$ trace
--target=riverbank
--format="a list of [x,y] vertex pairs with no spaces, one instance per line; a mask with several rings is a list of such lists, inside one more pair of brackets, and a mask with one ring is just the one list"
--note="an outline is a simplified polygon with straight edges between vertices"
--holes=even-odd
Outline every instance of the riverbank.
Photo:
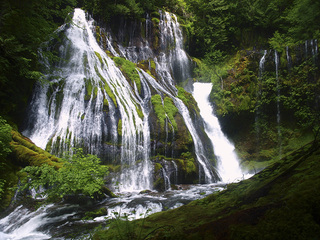
[[[236,183],[229,184],[225,190],[176,209],[151,215],[143,220],[128,222],[126,228],[135,229],[130,234],[130,239],[137,239],[138,235],[142,239],[271,239],[316,239],[320,234],[320,193],[316,190],[320,188],[320,165],[319,161],[320,153],[319,146],[308,144],[291,154],[286,156],[279,161],[247,180]],[[125,231],[121,231],[116,227],[110,227],[109,230],[100,231],[95,234],[94,239],[119,239],[120,234],[123,239],[128,239],[129,235],[124,237]]]

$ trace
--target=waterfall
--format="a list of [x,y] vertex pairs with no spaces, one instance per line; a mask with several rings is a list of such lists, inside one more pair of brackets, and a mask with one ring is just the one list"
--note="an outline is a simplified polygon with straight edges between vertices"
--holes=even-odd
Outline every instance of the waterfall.
[[317,63],[318,57],[318,43],[317,39],[314,40],[315,54],[315,59]]
[[[142,80],[143,97],[139,96],[136,85],[132,87],[115,64],[99,46],[95,39],[92,31],[93,27],[93,19],[87,21],[84,11],[80,9],[74,9],[73,24],[67,27],[65,33],[67,38],[64,43],[59,49],[59,55],[61,59],[54,73],[46,77],[50,79],[57,75],[59,79],[50,81],[58,86],[51,91],[52,85],[38,86],[31,105],[34,109],[30,114],[30,121],[36,120],[32,127],[27,128],[23,133],[42,148],[50,147],[53,153],[58,154],[66,150],[70,150],[71,145],[83,147],[90,153],[101,155],[109,149],[103,143],[109,141],[116,146],[118,139],[117,131],[121,131],[121,155],[120,160],[122,166],[128,166],[121,175],[122,189],[144,189],[151,188],[149,155],[150,135],[148,123],[148,117],[149,111],[147,105],[151,95],[149,87]],[[141,110],[143,117],[137,110]]]
[[170,67],[170,71],[172,71],[174,79],[178,82],[187,80],[190,76],[190,61],[186,53],[183,48],[183,36],[176,15],[168,12],[164,12],[160,11],[160,24],[159,24],[161,36],[160,37],[160,47],[163,53],[173,48],[174,48],[174,51],[169,51],[167,59],[169,60]]
[[261,79],[263,74],[265,61],[266,55],[267,54],[267,50],[264,50],[264,53],[259,62],[259,79]]
[[198,104],[200,110],[200,114],[205,122],[205,130],[211,141],[214,149],[214,152],[218,160],[218,171],[220,175],[223,182],[232,182],[236,180],[242,179],[243,174],[240,168],[236,153],[234,147],[223,133],[220,126],[218,119],[214,114],[212,106],[209,101],[209,95],[211,91],[212,87],[212,83],[194,83],[194,90],[193,95]]
[[[182,116],[189,131],[192,137],[194,143],[196,158],[199,164],[199,176],[202,170],[204,173],[204,178],[206,183],[210,183],[215,182],[216,178],[212,164],[209,163],[205,153],[204,147],[197,132],[190,116],[189,111],[182,101],[178,98],[173,95],[156,81],[155,79],[142,70],[141,69],[141,74],[158,93],[164,93],[168,95],[173,101],[179,112]],[[177,89],[172,90],[175,92]],[[199,178],[200,180],[200,175]]]
[[292,64],[292,60],[290,55],[289,52],[289,48],[290,47],[286,46],[286,54],[288,67],[288,71],[290,72]]
[[167,172],[168,172],[167,166],[164,163],[164,165],[161,169],[163,178],[164,180],[165,190],[167,190],[171,189],[171,185],[170,176]]
[[308,57],[308,40],[306,40],[305,43],[305,59],[309,58]]
[[275,49],[275,60],[276,71],[277,93],[277,126],[278,138],[279,154],[279,158],[281,158],[282,151],[281,136],[281,132],[280,123],[281,119],[280,104],[280,94],[281,94],[279,78],[279,58],[278,53]]
[[312,52],[312,56],[313,62],[315,64],[317,64],[318,56],[318,50],[317,39],[313,39],[311,40],[310,41],[311,48]]
[[[64,37],[62,43],[58,46],[49,41],[47,45],[49,51],[58,50],[59,61],[51,67],[52,71],[45,75],[50,84],[37,85],[31,102],[27,125],[23,133],[31,139],[38,146],[60,156],[65,151],[72,151],[73,147],[84,147],[85,152],[98,155],[104,163],[121,164],[121,171],[119,175],[119,191],[132,191],[152,188],[152,176],[153,168],[150,160],[151,150],[149,116],[151,109],[151,94],[155,91],[162,97],[169,96],[180,113],[193,140],[196,159],[199,169],[199,182],[211,183],[218,179],[212,163],[207,159],[206,152],[187,107],[177,96],[178,91],[175,85],[175,79],[186,80],[190,77],[191,67],[190,61],[183,48],[183,39],[179,24],[175,15],[165,12],[160,14],[161,18],[159,26],[161,52],[156,55],[152,51],[147,40],[142,43],[140,47],[133,46],[133,33],[130,31],[130,39],[128,47],[117,46],[118,54],[113,47],[112,34],[105,34],[107,38],[102,40],[109,51],[116,56],[123,56],[132,61],[153,58],[156,66],[157,80],[141,69],[136,67],[137,74],[140,78],[141,86],[138,90],[137,82],[127,79],[115,63],[100,46],[94,36],[95,28],[93,19],[85,15],[84,11],[80,9],[75,9],[72,24],[66,24],[58,30],[58,34]],[[173,135],[175,129],[167,116],[167,129],[171,123]],[[146,28],[150,28],[150,20],[147,20]],[[48,60],[43,57],[43,63]]]
[[260,112],[259,102],[262,92],[262,80],[264,69],[265,62],[267,53],[267,50],[264,50],[263,56],[261,58],[259,62],[258,82],[258,85],[256,93],[256,106],[255,125],[255,129],[256,133],[257,145],[258,146],[260,130],[259,124]]

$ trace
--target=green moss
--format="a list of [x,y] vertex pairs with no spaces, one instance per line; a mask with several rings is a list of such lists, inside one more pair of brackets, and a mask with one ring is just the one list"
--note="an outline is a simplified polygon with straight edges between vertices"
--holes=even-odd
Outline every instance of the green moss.
[[135,82],[136,85],[140,94],[141,94],[141,82],[140,77],[137,71],[136,66],[133,62],[132,64],[132,62],[120,57],[114,57],[113,59],[116,65],[117,66],[118,66],[127,79],[132,82]]
[[164,109],[173,126],[176,132],[178,129],[177,124],[175,120],[175,117],[178,112],[178,110],[174,104],[172,99],[168,97],[165,97],[164,100]]
[[83,216],[83,220],[92,220],[97,217],[105,215],[107,215],[108,212],[106,208],[105,207],[101,207],[103,208],[100,208],[96,210],[88,212],[86,212],[84,218]]
[[119,136],[122,136],[122,120],[120,119],[119,118],[117,130]]
[[98,87],[95,86],[93,90],[94,95],[93,98],[94,99],[98,98],[97,97],[98,91]]
[[104,64],[104,63],[101,56],[98,52],[95,51],[95,54],[98,58],[101,64],[101,68]]
[[83,60],[84,72],[85,76],[87,74],[88,64],[88,58],[87,53],[84,53],[83,56]]
[[159,170],[162,168],[163,168],[161,164],[159,163],[155,163],[155,172],[161,171]]
[[100,30],[100,27],[98,26],[96,26],[96,39],[99,44],[101,40]]
[[[106,165],[108,168],[109,172],[113,172],[116,173],[121,171],[121,165],[115,165],[111,164],[113,165]],[[115,145],[113,144],[109,143],[111,144],[109,145]]]
[[106,92],[111,99],[112,99],[115,106],[116,107],[117,107],[117,103],[116,98],[109,86],[107,82],[100,73],[97,67],[95,65],[95,69],[96,73],[104,84],[104,86],[103,86]]
[[154,61],[150,59],[151,60],[148,60],[140,61],[137,66],[142,69],[147,73],[154,78],[157,78],[155,77],[156,75],[156,66]]
[[164,179],[162,178],[158,178],[153,184],[153,188],[156,189],[163,189],[165,185]]
[[107,113],[108,113],[109,109],[109,103],[107,99],[105,97],[103,100],[103,111]]
[[183,89],[182,87],[177,87],[178,91],[178,95],[177,97],[182,100],[189,110],[195,111],[195,113],[199,116],[200,116],[200,112],[197,104],[192,95],[193,94],[191,94]]
[[193,156],[190,152],[183,152],[181,155],[182,160],[183,158],[183,166],[184,172],[186,172],[188,174],[196,172],[196,169],[195,160]]
[[155,17],[153,19],[152,17],[152,21],[155,26],[158,26],[160,22],[159,18]]
[[153,105],[154,110],[156,114],[160,124],[160,126],[163,130],[165,121],[166,115],[166,113],[162,104],[162,99],[160,95],[158,94],[156,94],[151,97],[151,101]]
[[150,60],[150,67],[155,70],[156,69],[156,65],[154,61],[152,60]]
[[10,145],[12,152],[3,162],[0,169],[0,180],[4,185],[4,191],[2,195],[0,193],[1,202],[0,209],[7,207],[11,202],[12,197],[14,196],[15,188],[18,182],[18,172],[21,168],[27,165],[34,165],[39,166],[45,163],[60,168],[62,165],[60,159],[52,155],[38,147],[34,144],[27,138],[23,136],[19,133],[14,130],[11,132],[12,138],[12,142],[11,140]]
[[15,131],[12,131],[13,141],[11,142],[11,146],[16,159],[16,160],[33,165],[40,165],[44,163],[47,163],[51,165],[58,166],[60,165],[60,159],[52,155],[33,144],[29,139],[23,136],[19,133]]
[[138,115],[142,120],[144,117],[144,115],[142,111],[140,106],[136,105],[136,110],[138,114]]
[[168,117],[171,123],[175,130],[175,131],[178,129],[175,117],[178,112],[178,110],[173,103],[173,101],[171,98],[167,97],[165,97],[163,102],[162,104],[162,99],[160,95],[158,94],[156,94],[151,97],[151,101],[153,105],[153,107],[159,121],[161,129],[162,128],[164,128],[165,121],[166,117]]
[[87,78],[84,79],[85,83],[86,91],[85,100],[88,101],[91,99],[92,91],[93,88],[92,81],[89,77],[89,79]]
[[195,163],[193,160],[186,160],[185,165],[185,172],[188,174],[195,172],[196,172],[196,168]]

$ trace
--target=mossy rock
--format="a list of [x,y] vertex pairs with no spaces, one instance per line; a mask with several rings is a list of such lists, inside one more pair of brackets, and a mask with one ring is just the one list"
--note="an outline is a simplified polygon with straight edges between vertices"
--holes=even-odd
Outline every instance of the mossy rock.
[[115,62],[116,66],[118,66],[126,78],[131,84],[135,83],[139,92],[140,95],[141,93],[141,82],[140,77],[137,71],[136,66],[133,62],[130,61],[120,57],[114,57],[113,60]]
[[19,171],[22,167],[29,165],[34,165],[39,166],[45,163],[59,168],[62,166],[60,159],[53,155],[52,155],[38,147],[29,139],[25,137],[18,132],[14,130],[11,131],[12,136],[12,140],[10,144],[12,151],[11,153],[5,160],[4,168],[0,170],[0,179],[5,180],[4,191],[0,200],[1,201],[1,205],[0,209],[3,209],[9,206],[14,195],[14,190],[18,183],[19,178],[21,177]]
[[16,131],[12,131],[12,142],[10,143],[12,148],[12,157],[15,161],[19,162],[24,165],[34,165],[39,166],[45,163],[54,166],[58,168],[62,166],[61,165],[60,159],[36,146],[31,140],[23,136],[19,133]]
[[163,101],[162,100],[161,96],[158,94],[156,94],[151,97],[151,101],[153,106],[153,108],[157,116],[161,129],[164,129],[165,125],[165,119],[168,118],[169,120],[169,125],[170,123],[176,132],[178,129],[175,117],[178,112],[178,110],[175,106],[172,99],[168,97],[165,97]]

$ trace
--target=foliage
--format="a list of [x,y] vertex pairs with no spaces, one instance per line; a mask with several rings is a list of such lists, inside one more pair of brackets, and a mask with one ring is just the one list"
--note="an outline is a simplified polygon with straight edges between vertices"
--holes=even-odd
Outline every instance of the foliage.
[[225,59],[227,55],[241,49],[254,46],[261,47],[266,47],[268,40],[272,39],[270,44],[279,50],[279,46],[284,47],[293,43],[319,37],[320,30],[319,26],[320,20],[320,4],[318,1],[306,0],[273,0],[269,1],[257,0],[245,0],[240,2],[236,2],[231,0],[207,0],[203,1],[191,0],[186,0],[188,11],[192,16],[189,26],[191,38],[190,49],[192,55],[205,59],[212,64],[216,64]]
[[2,198],[3,193],[4,195],[5,190],[5,186],[6,180],[1,178],[3,177],[2,176],[5,171],[6,165],[6,158],[11,151],[10,143],[12,139],[11,132],[12,129],[10,125],[6,123],[6,122],[0,115],[0,201]]
[[134,63],[130,61],[120,57],[114,57],[113,59],[115,63],[121,70],[125,76],[129,81],[134,81],[138,89],[139,93],[141,93],[141,82],[140,77],[137,71],[136,67]]
[[141,217],[142,215],[142,220],[141,225],[139,224],[132,224],[129,218],[129,214],[123,213],[125,214],[121,214],[121,212],[113,212],[114,216],[115,216],[114,221],[114,226],[117,231],[117,239],[125,240],[126,239],[137,239],[137,240],[146,238],[141,235],[144,222],[144,221],[146,217],[151,210],[152,209],[148,209],[145,213],[140,215]]
[[101,193],[102,188],[104,184],[104,176],[106,176],[108,172],[106,166],[100,165],[100,160],[97,156],[89,154],[85,155],[80,147],[79,149],[74,149],[74,154],[66,153],[62,159],[63,164],[62,167],[57,169],[51,165],[45,164],[38,166],[28,166],[21,170],[21,172],[27,174],[27,178],[31,180],[25,183],[23,189],[33,189],[39,190],[43,186],[45,189],[43,194],[47,195],[49,199],[53,199],[61,197],[71,194],[83,194],[87,196],[93,197],[97,194]]
[[1,162],[6,158],[8,154],[12,151],[9,143],[10,143],[12,139],[11,132],[12,129],[10,125],[0,116],[0,156]]
[[0,114],[13,118],[18,124],[22,114],[21,108],[25,107],[28,98],[32,90],[32,86],[35,81],[41,78],[40,67],[38,60],[38,49],[41,43],[50,37],[52,32],[56,29],[59,24],[63,23],[67,15],[75,4],[75,0],[68,0],[64,1],[54,0],[43,1],[45,0],[33,1],[29,0],[23,1],[5,0],[1,1],[0,24],[0,96],[1,100],[0,107]]
[[289,8],[285,17],[285,18],[290,25],[288,32],[290,36],[298,41],[303,41],[307,39],[319,37],[319,33],[320,27],[319,28],[320,18],[320,2],[311,0],[295,0],[293,6],[294,7]]

